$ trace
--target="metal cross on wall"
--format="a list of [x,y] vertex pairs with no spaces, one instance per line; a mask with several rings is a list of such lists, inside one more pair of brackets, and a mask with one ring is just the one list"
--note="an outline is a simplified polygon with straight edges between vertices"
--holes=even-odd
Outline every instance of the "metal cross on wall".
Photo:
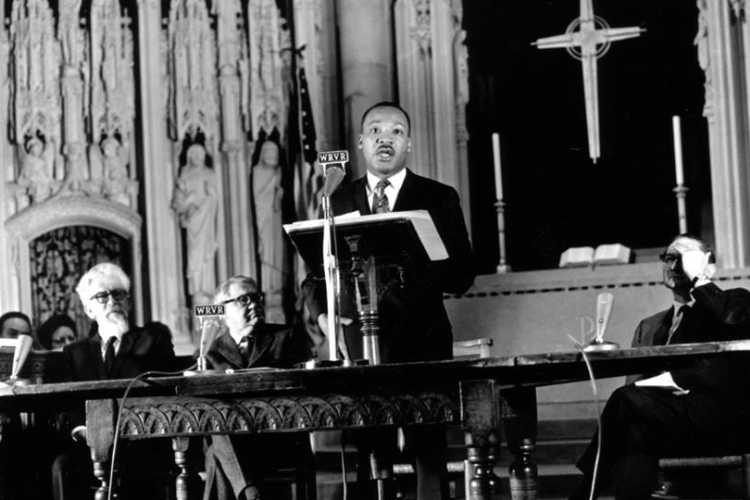
[[610,46],[611,42],[637,37],[645,30],[638,27],[612,28],[600,17],[594,15],[592,0],[580,0],[580,16],[569,24],[564,34],[550,37],[541,38],[531,44],[541,49],[560,48],[566,48],[569,54],[582,62],[585,104],[588,135],[589,155],[594,163],[600,155],[599,122],[597,78],[597,59],[605,55]]

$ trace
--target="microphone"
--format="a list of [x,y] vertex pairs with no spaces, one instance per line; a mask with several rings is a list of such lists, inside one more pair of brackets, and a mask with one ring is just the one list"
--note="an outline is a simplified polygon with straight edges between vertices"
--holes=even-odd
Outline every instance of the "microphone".
[[225,305],[196,305],[193,307],[194,315],[199,318],[201,330],[201,337],[199,347],[199,353],[197,361],[197,366],[195,371],[191,370],[184,372],[185,376],[216,373],[224,373],[220,370],[211,370],[207,369],[206,354],[210,342],[215,338],[220,326],[216,318],[225,314]]
[[610,350],[619,348],[619,344],[609,341],[605,341],[603,337],[608,323],[612,308],[614,298],[612,294],[607,292],[598,294],[597,302],[596,337],[583,349],[587,351]]
[[9,385],[30,385],[31,381],[27,379],[19,378],[18,376],[27,358],[32,346],[33,338],[28,334],[20,334],[17,339],[17,343],[15,347],[12,365],[11,376],[3,383]]
[[345,165],[349,160],[349,156],[348,151],[343,150],[318,153],[318,163],[323,166],[325,180],[323,190],[323,196],[330,197],[342,181],[345,175]]

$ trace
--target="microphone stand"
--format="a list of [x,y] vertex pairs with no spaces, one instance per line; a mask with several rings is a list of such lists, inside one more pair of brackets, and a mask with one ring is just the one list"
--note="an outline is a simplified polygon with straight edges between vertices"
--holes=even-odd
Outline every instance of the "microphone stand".
[[329,362],[338,362],[338,341],[340,325],[339,310],[339,270],[336,252],[335,225],[333,214],[330,205],[330,197],[324,194],[321,202],[325,221],[323,239],[323,258],[326,288],[328,331],[329,353]]
[[199,353],[195,370],[186,370],[183,374],[186,376],[207,375],[221,373],[225,373],[225,370],[209,369],[207,367],[207,362],[206,353],[209,342],[215,335],[209,338],[209,327],[218,327],[216,319],[209,317],[200,317],[201,336],[199,349]]
[[604,334],[608,323],[612,308],[614,296],[610,293],[605,292],[599,294],[597,298],[597,311],[596,334],[595,338],[590,341],[583,349],[588,352],[593,351],[602,351],[613,350],[619,348],[618,344],[614,342],[604,340]]

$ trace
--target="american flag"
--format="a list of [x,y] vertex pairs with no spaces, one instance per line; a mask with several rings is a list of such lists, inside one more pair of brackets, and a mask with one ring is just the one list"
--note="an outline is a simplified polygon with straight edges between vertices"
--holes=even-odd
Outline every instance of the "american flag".
[[302,154],[298,156],[296,163],[296,171],[294,187],[297,217],[301,220],[316,218],[318,213],[320,194],[323,184],[323,178],[320,165],[316,163],[317,157],[315,125],[304,66],[300,65],[298,72],[300,141],[302,149]]

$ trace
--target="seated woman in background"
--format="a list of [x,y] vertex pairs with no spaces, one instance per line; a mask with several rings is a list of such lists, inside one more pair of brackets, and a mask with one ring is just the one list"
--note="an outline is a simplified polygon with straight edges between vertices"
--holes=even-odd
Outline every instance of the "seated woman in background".
[[77,340],[76,324],[72,318],[64,314],[56,314],[47,319],[40,328],[38,334],[38,340],[43,349],[50,350],[61,351],[63,347]]

